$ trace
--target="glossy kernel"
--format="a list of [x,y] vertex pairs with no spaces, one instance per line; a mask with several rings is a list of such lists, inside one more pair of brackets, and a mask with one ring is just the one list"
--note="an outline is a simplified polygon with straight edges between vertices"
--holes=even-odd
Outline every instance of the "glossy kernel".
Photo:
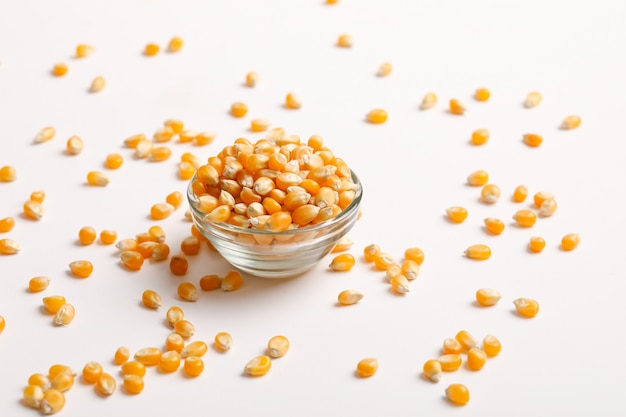
[[283,356],[289,351],[290,343],[287,337],[280,335],[272,337],[268,342],[267,349],[267,355],[272,358],[279,358]]
[[342,271],[342,272],[351,270],[354,266],[356,262],[354,256],[348,253],[344,253],[334,257],[329,265],[329,268],[334,271]]
[[578,246],[580,242],[580,235],[575,233],[569,233],[562,237],[561,242],[561,248],[566,251],[570,251],[576,249]]
[[519,315],[525,318],[531,318],[535,316],[539,311],[539,303],[535,300],[528,298],[518,298],[513,301],[516,310]]
[[465,385],[461,384],[452,384],[447,387],[445,393],[446,397],[449,401],[457,405],[465,405],[469,402],[470,396],[469,391]]
[[365,358],[358,362],[356,369],[356,373],[358,377],[365,378],[370,377],[374,375],[377,371],[379,365],[377,359],[373,358]]
[[501,298],[501,294],[496,290],[489,288],[482,288],[477,291],[475,295],[477,303],[482,306],[492,306],[496,304]]
[[464,253],[466,257],[476,260],[485,260],[490,258],[491,254],[491,250],[489,246],[482,244],[475,244],[470,246],[466,249]]

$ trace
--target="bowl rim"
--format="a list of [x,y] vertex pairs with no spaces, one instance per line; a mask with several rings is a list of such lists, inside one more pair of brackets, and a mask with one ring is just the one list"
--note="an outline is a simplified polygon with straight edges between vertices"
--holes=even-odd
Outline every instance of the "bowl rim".
[[206,216],[208,214],[197,209],[194,203],[198,201],[193,192],[192,188],[192,184],[197,178],[195,173],[188,183],[187,190],[187,198],[194,223],[200,223],[205,227],[209,227],[219,229],[231,233],[240,233],[252,235],[274,236],[281,235],[295,235],[317,231],[333,226],[341,222],[352,214],[359,208],[363,194],[363,186],[358,176],[350,169],[350,173],[353,181],[357,186],[355,197],[349,205],[336,216],[326,221],[313,225],[306,225],[302,227],[276,232],[261,229],[249,228],[244,228],[224,222],[211,222],[207,220],[202,220],[202,216]]

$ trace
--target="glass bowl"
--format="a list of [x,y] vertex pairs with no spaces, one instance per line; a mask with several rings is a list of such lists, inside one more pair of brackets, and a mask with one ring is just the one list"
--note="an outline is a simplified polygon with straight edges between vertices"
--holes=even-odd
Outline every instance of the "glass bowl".
[[207,238],[222,257],[239,270],[259,277],[272,278],[286,278],[299,275],[307,271],[332,250],[339,240],[351,230],[357,220],[362,196],[362,186],[357,176],[352,172],[352,179],[356,186],[356,195],[351,203],[335,217],[317,224],[277,232],[236,226],[225,222],[210,222],[208,216],[198,208],[198,200],[190,187],[196,176],[190,181],[187,192],[187,196],[193,221],[198,230]]

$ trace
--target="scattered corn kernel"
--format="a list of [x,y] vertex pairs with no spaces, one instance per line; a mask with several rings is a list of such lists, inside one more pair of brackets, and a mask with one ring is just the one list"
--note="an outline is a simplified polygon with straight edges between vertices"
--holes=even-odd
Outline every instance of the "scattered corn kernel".
[[19,244],[14,240],[10,239],[0,239],[0,254],[5,255],[9,255],[18,253],[21,249]]
[[512,198],[513,201],[518,203],[520,202],[524,202],[526,199],[528,195],[528,190],[526,186],[524,185],[520,185],[515,188]]
[[473,132],[471,138],[471,144],[479,146],[485,144],[488,140],[490,136],[490,132],[486,129],[478,129],[474,131]]
[[490,217],[484,219],[484,223],[485,229],[488,233],[495,235],[499,235],[504,231],[505,227],[505,225],[503,221],[499,219]]
[[391,278],[390,282],[392,291],[397,294],[402,295],[406,294],[406,293],[410,292],[410,288],[408,279],[404,275],[400,274]]
[[543,141],[543,137],[537,134],[530,133],[528,134],[524,134],[523,137],[523,142],[530,147],[537,147],[541,145]]
[[270,122],[268,120],[264,119],[252,119],[250,123],[250,130],[253,132],[262,132],[266,131],[269,127],[270,126]]
[[201,277],[199,281],[199,285],[202,291],[213,291],[221,288],[222,283],[221,282],[222,278],[217,275],[213,274],[209,274]]
[[215,132],[211,131],[205,131],[198,133],[194,138],[194,145],[197,146],[204,146],[209,144],[213,142],[214,141],[216,136],[217,136]]
[[471,259],[478,260],[485,260],[490,258],[491,254],[491,250],[489,246],[482,244],[475,244],[468,247],[464,252],[465,256]]
[[387,120],[388,115],[386,110],[378,108],[379,109],[374,109],[369,112],[366,116],[367,121],[373,124],[381,124],[386,122]]
[[163,353],[159,364],[159,368],[162,372],[169,373],[176,371],[180,367],[181,359],[181,355],[176,350],[170,350]]
[[76,47],[76,57],[78,58],[82,58],[86,57],[90,55],[94,52],[94,50],[93,46],[86,44],[78,44]]
[[33,191],[30,196],[30,200],[40,203],[44,203],[43,202],[45,198],[45,192],[42,190],[35,190],[37,191]]
[[330,253],[335,253],[342,252],[346,251],[350,249],[354,243],[352,240],[344,236],[337,243],[333,248]]
[[197,237],[193,236],[187,236],[181,243],[181,250],[184,254],[188,256],[197,255],[200,250],[200,241]]
[[123,376],[130,375],[135,375],[141,377],[145,376],[146,370],[146,366],[141,362],[137,360],[128,361],[123,363],[120,368],[120,371]]
[[195,334],[195,327],[190,321],[183,319],[179,319],[174,324],[174,331],[179,334],[184,338],[187,339],[191,337]]
[[553,194],[549,192],[542,191],[535,193],[533,196],[533,201],[536,208],[540,209],[544,201],[555,198],[554,194]]
[[117,239],[117,232],[113,230],[110,230],[106,229],[101,231],[100,236],[100,240],[102,244],[106,245],[110,245],[115,243]]
[[152,148],[149,155],[149,161],[154,162],[162,162],[168,160],[171,156],[172,152],[170,148],[165,146],[158,146]]
[[481,201],[488,204],[492,204],[496,203],[499,199],[501,194],[498,186],[494,184],[486,184],[481,190]]
[[487,358],[487,354],[482,350],[478,348],[473,348],[468,351],[467,356],[467,365],[470,370],[477,371],[483,368],[486,362]]
[[160,349],[155,347],[146,347],[148,348],[143,348],[137,351],[134,355],[134,359],[139,362],[140,362],[146,366],[155,366],[159,364],[162,353]]
[[441,380],[442,376],[442,369],[441,364],[438,360],[430,359],[425,362],[423,366],[423,375],[428,379],[433,382],[437,383]]
[[461,367],[462,363],[462,358],[460,354],[449,353],[451,354],[445,354],[440,356],[437,360],[440,362],[442,371],[447,372],[452,372],[457,370]]
[[24,390],[22,400],[23,404],[31,408],[39,409],[42,401],[44,397],[44,390],[41,386],[29,384]]
[[109,178],[104,174],[100,172],[94,171],[90,171],[87,175],[87,182],[89,185],[96,186],[104,186],[108,185],[109,181]]
[[187,345],[183,349],[180,353],[180,357],[184,359],[188,357],[201,357],[205,355],[208,349],[208,345],[203,341],[194,341]]
[[244,103],[240,102],[236,102],[231,105],[231,107],[230,111],[232,116],[239,118],[243,117],[247,114],[248,108],[248,106]]
[[95,361],[91,361],[86,363],[82,371],[82,376],[84,381],[89,384],[95,384],[98,380],[102,374],[103,370],[102,366],[99,362]]
[[33,220],[40,220],[43,216],[43,206],[40,202],[32,200],[28,200],[30,201],[25,202],[23,206],[23,213],[26,218]]
[[475,91],[474,98],[478,101],[483,102],[488,100],[490,97],[490,93],[489,89],[485,88],[479,88]]
[[557,208],[557,203],[555,199],[551,198],[543,201],[540,208],[538,212],[539,216],[546,217],[552,216],[556,210]]
[[244,367],[244,371],[247,375],[256,377],[265,375],[270,370],[272,363],[271,358],[265,355],[261,355],[254,358],[247,363]]
[[466,109],[461,103],[461,102],[457,99],[452,98],[449,102],[449,111],[451,114],[458,115],[462,115],[465,113]]
[[41,129],[36,135],[34,139],[34,143],[39,143],[46,142],[50,140],[55,136],[56,130],[52,127],[48,126]]
[[14,228],[15,222],[14,218],[12,217],[5,217],[7,218],[0,219],[0,233],[6,233],[10,231]]
[[521,209],[516,212],[512,217],[519,226],[524,227],[532,227],[536,223],[537,217],[534,211],[527,209]]
[[246,74],[245,83],[245,85],[249,87],[255,87],[259,80],[259,76],[258,73],[254,72],[250,72]]
[[196,287],[193,283],[189,282],[181,282],[177,288],[177,293],[181,300],[195,302],[198,298],[198,291]]
[[165,352],[170,351],[175,351],[179,353],[184,349],[185,345],[185,339],[179,334],[174,332],[169,334],[166,338],[165,343]]
[[115,378],[111,375],[107,373],[103,372],[98,379],[96,383],[95,389],[100,395],[105,396],[110,396],[115,392],[117,384]]
[[116,153],[110,153],[112,154],[108,154],[105,160],[104,165],[107,169],[116,169],[120,168],[123,163],[123,158],[120,154]]
[[49,286],[50,280],[48,277],[42,276],[37,276],[37,277],[30,278],[28,287],[30,292],[40,292],[44,290]]
[[79,136],[74,135],[69,138],[66,143],[66,153],[69,155],[77,155],[81,153],[84,148],[84,144],[82,140]]
[[373,358],[365,358],[358,362],[356,369],[356,375],[362,378],[372,377],[377,371],[379,365],[377,359]]
[[279,358],[285,355],[289,349],[290,345],[289,340],[285,336],[279,335],[280,336],[275,336],[271,338],[268,342],[267,349],[267,355],[272,358]]
[[197,377],[203,372],[204,368],[204,363],[202,359],[198,357],[190,356],[185,359],[183,367],[185,374],[189,377]]
[[354,256],[348,253],[344,253],[334,257],[329,265],[329,268],[334,271],[347,271],[351,270],[354,266],[356,262]]
[[446,213],[449,220],[454,223],[461,223],[466,219],[468,215],[468,210],[463,207],[457,206],[453,206],[446,209]]
[[539,309],[539,303],[535,300],[529,298],[525,298],[521,297],[523,298],[518,298],[513,301],[516,310],[520,316],[527,318],[532,318],[538,313]]
[[96,239],[97,235],[96,231],[93,227],[89,226],[85,226],[80,229],[78,234],[79,242],[83,245],[89,245],[93,243]]
[[564,236],[563,235],[561,242],[561,246],[562,250],[569,251],[576,249],[580,242],[580,235],[575,233],[571,233]]
[[468,185],[475,186],[483,186],[487,184],[489,179],[489,176],[487,172],[483,170],[478,170],[473,172],[467,177],[467,181]]
[[529,241],[529,245],[528,247],[531,252],[538,253],[542,251],[545,247],[546,243],[544,239],[541,237],[536,236],[532,236]]
[[123,266],[130,270],[135,271],[140,270],[144,262],[144,258],[142,254],[136,250],[125,250],[120,253],[120,261]]
[[153,220],[162,220],[167,218],[174,212],[175,208],[171,204],[167,203],[157,203],[152,206],[150,211],[150,215]]
[[69,268],[73,276],[80,278],[87,278],[92,274],[93,270],[93,264],[86,260],[76,260],[78,261],[73,261],[69,264]]
[[114,355],[114,363],[117,365],[121,365],[127,362],[130,356],[130,351],[128,347],[124,346],[120,346],[116,351]]
[[466,405],[469,401],[470,396],[469,391],[465,385],[461,384],[450,384],[446,389],[445,393],[448,400],[453,403],[459,405]]
[[542,95],[539,92],[533,91],[529,93],[523,103],[524,107],[529,108],[531,108],[535,107],[540,104],[540,103],[542,99]]
[[145,386],[143,378],[136,375],[125,375],[123,378],[123,384],[125,391],[129,394],[135,395],[142,392]]
[[145,46],[144,51],[144,55],[149,56],[154,56],[159,52],[160,48],[157,44],[151,43],[149,43]]
[[501,349],[501,343],[498,338],[492,335],[486,335],[483,340],[483,350],[487,356],[491,357],[495,357],[500,353]]
[[353,46],[353,39],[350,35],[346,34],[342,34],[338,37],[337,42],[337,46],[345,48],[349,48]]
[[229,333],[225,332],[220,332],[215,335],[214,341],[214,345],[216,349],[222,352],[229,351],[232,346],[233,341],[232,337]]
[[560,126],[560,128],[566,130],[573,129],[578,128],[581,122],[581,118],[579,116],[575,115],[570,115],[570,116],[565,117]]
[[168,44],[168,52],[169,52],[173,53],[178,52],[182,49],[183,45],[183,41],[181,37],[176,36],[172,38],[171,38]]
[[392,66],[391,63],[387,62],[384,62],[384,63],[380,65],[376,75],[379,77],[384,77],[389,76],[392,70]]
[[47,415],[54,414],[60,411],[64,407],[65,403],[65,398],[64,394],[60,391],[56,389],[51,389],[44,392],[40,405],[40,410],[43,414]]
[[161,305],[161,298],[159,294],[153,290],[147,289],[142,294],[142,302],[145,307],[152,309],[158,309]]
[[400,271],[402,275],[406,277],[410,281],[414,280],[418,277],[420,270],[420,266],[417,262],[410,259],[405,259],[402,263],[400,267]]
[[420,109],[423,110],[431,109],[432,108],[436,105],[437,101],[437,97],[434,93],[430,92],[424,96],[420,105]]
[[63,76],[67,73],[68,69],[67,65],[63,63],[58,63],[53,66],[52,73],[55,76],[59,77]]
[[166,321],[173,329],[177,321],[184,319],[184,312],[180,307],[176,306],[172,306],[167,310],[166,315]]
[[224,277],[221,281],[221,287],[222,291],[230,292],[238,290],[243,284],[243,278],[240,272],[236,270],[230,270]]
[[463,347],[459,341],[455,338],[445,338],[442,345],[442,353],[443,355],[452,354],[461,354],[463,351]]
[[469,332],[465,330],[461,330],[455,335],[455,339],[461,344],[463,348],[467,351],[473,348],[477,348],[479,347],[476,340]]
[[411,260],[415,261],[418,265],[422,264],[424,260],[424,253],[421,249],[416,247],[411,247],[413,248],[407,248],[404,253],[404,258],[407,260]]
[[482,306],[492,306],[496,304],[501,298],[501,294],[497,290],[489,288],[482,288],[477,291],[475,295],[477,303]]
[[285,102],[285,106],[290,109],[298,109],[302,106],[302,102],[300,98],[296,95],[293,93],[289,93],[286,95]]
[[63,304],[56,313],[53,321],[55,325],[60,326],[64,326],[70,324],[73,320],[75,316],[75,307],[71,304]]
[[89,88],[89,92],[94,93],[102,91],[106,85],[106,81],[104,77],[100,76],[96,76],[92,81]]

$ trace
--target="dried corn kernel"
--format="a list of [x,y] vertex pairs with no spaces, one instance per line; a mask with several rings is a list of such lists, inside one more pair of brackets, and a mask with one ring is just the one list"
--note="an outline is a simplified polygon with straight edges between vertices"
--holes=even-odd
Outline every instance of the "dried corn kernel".
[[267,355],[272,358],[279,358],[285,355],[289,349],[290,345],[289,340],[285,336],[279,335],[280,336],[275,336],[271,338],[268,342],[267,349]]
[[453,206],[446,209],[446,213],[449,220],[454,223],[461,223],[467,218],[468,212],[464,207],[457,206]]
[[528,247],[531,252],[538,253],[542,251],[545,247],[546,243],[544,239],[541,237],[535,236],[530,237],[530,238]]
[[420,270],[420,265],[415,261],[409,259],[405,259],[407,260],[403,261],[400,267],[400,273],[404,276],[410,281],[414,280],[418,277]]
[[473,132],[471,138],[471,144],[479,146],[485,144],[488,140],[490,136],[490,132],[486,129],[478,129],[474,131]]
[[43,206],[40,202],[32,200],[28,200],[30,201],[25,202],[23,206],[23,213],[26,218],[37,221],[41,219],[43,216],[44,211]]
[[73,276],[80,278],[87,278],[92,274],[93,270],[93,264],[86,260],[78,260],[70,263],[69,268]]
[[142,304],[146,307],[152,309],[158,309],[161,305],[161,298],[159,294],[153,290],[147,289],[142,294]]
[[535,300],[528,298],[518,298],[513,301],[516,310],[519,315],[526,318],[532,318],[538,313],[539,309],[539,303]]
[[84,144],[82,140],[79,136],[74,135],[69,138],[66,143],[66,153],[69,155],[77,155],[81,153],[84,148]]
[[266,131],[269,127],[271,123],[268,120],[264,119],[252,119],[250,123],[250,130],[253,132],[262,132]]
[[436,105],[437,101],[437,97],[434,93],[430,92],[424,96],[420,105],[420,109],[423,110],[431,109],[432,108]]
[[479,347],[477,343],[475,338],[467,331],[465,330],[461,330],[455,335],[455,339],[461,344],[463,348],[467,351],[473,348],[477,348]]
[[345,48],[349,48],[353,46],[353,39],[350,35],[346,34],[342,34],[338,37],[337,42],[337,46]]
[[0,239],[0,254],[4,255],[8,255],[15,254],[19,252],[21,248],[19,244],[15,241],[11,239]]
[[70,324],[73,320],[75,316],[75,307],[71,304],[63,304],[56,313],[53,321],[55,325],[60,326],[64,326]]
[[351,270],[354,266],[356,262],[354,256],[348,253],[344,253],[334,257],[329,265],[329,268],[334,271],[347,271]]
[[533,201],[536,208],[540,209],[544,201],[555,198],[554,194],[553,194],[549,192],[541,191],[542,192],[538,192],[533,195]]
[[478,260],[485,260],[490,258],[491,254],[491,250],[489,246],[482,244],[475,244],[468,247],[464,252],[465,256],[471,259]]
[[482,102],[487,101],[490,97],[490,93],[489,89],[485,88],[480,88],[475,91],[474,98],[478,101]]
[[229,333],[225,332],[220,332],[215,335],[214,344],[215,348],[219,351],[224,352],[229,351],[232,346],[233,341],[232,337]]
[[114,355],[114,363],[117,365],[121,365],[127,362],[130,356],[130,351],[128,347],[124,346],[120,346],[116,351]]
[[123,158],[120,154],[116,153],[110,153],[112,154],[108,154],[105,160],[104,165],[107,169],[116,169],[120,168],[123,163]]
[[49,286],[50,280],[48,277],[42,276],[37,276],[37,277],[30,278],[28,287],[30,292],[40,292],[44,290]]
[[408,279],[404,275],[400,274],[391,278],[390,282],[392,291],[397,294],[402,295],[406,294],[406,293],[410,292],[410,288]]
[[469,401],[470,396],[469,391],[465,385],[461,384],[450,384],[446,389],[445,393],[448,400],[453,403],[459,405],[466,405]]
[[486,362],[487,358],[487,354],[482,350],[477,348],[473,348],[468,351],[467,356],[467,365],[470,370],[477,371],[483,368]]
[[134,149],[136,148],[141,141],[143,141],[147,140],[146,135],[142,133],[138,134],[136,134],[129,137],[124,140],[124,145],[129,148]]
[[300,98],[296,95],[293,93],[288,93],[286,96],[285,100],[285,104],[286,108],[293,109],[298,109],[302,106],[302,102]]
[[154,162],[162,162],[168,160],[171,156],[172,152],[170,148],[165,146],[160,146],[156,147],[153,147],[150,152],[149,157],[149,161]]
[[123,266],[130,270],[135,271],[140,270],[144,262],[144,258],[142,254],[136,250],[125,250],[120,253],[120,261]]
[[33,191],[30,196],[30,200],[40,203],[44,203],[43,202],[45,198],[45,192],[42,190],[35,190],[37,191]]
[[245,85],[249,87],[255,87],[258,82],[259,78],[259,77],[258,73],[254,72],[250,72],[246,74],[245,81]]
[[148,348],[143,348],[137,351],[134,355],[134,359],[139,362],[146,366],[155,366],[159,364],[161,357],[162,353],[160,349],[155,347],[146,347]]
[[381,124],[385,122],[386,122],[388,115],[386,110],[378,108],[379,109],[374,109],[367,113],[366,117],[367,121],[373,124]]
[[44,392],[40,405],[40,410],[43,414],[47,415],[57,413],[64,407],[65,403],[65,398],[64,394],[60,391],[56,389],[51,389]]
[[113,230],[106,230],[106,229],[101,231],[100,236],[100,240],[102,244],[107,245],[109,245],[114,244],[117,238],[117,232]]
[[247,114],[248,108],[248,106],[244,103],[240,102],[236,102],[231,105],[230,113],[235,117],[239,118],[243,117]]
[[56,132],[55,128],[49,126],[41,129],[36,135],[34,139],[34,143],[39,143],[46,142],[50,140],[54,137]]
[[496,290],[489,288],[482,288],[477,291],[475,296],[478,304],[482,306],[492,306],[496,304],[501,298],[501,294]]
[[488,173],[486,171],[482,170],[478,170],[473,172],[467,177],[467,181],[468,185],[475,186],[483,186],[487,184],[489,177]]
[[389,253],[383,252],[378,252],[373,258],[374,266],[377,270],[386,271],[391,265],[395,264],[395,259]]
[[187,236],[181,243],[181,250],[185,255],[190,256],[198,254],[200,249],[200,241],[197,237],[193,236]]
[[204,363],[202,359],[194,356],[190,356],[185,359],[183,364],[185,374],[189,377],[196,377],[200,375],[204,369]]
[[365,358],[358,362],[356,369],[356,375],[362,378],[372,377],[377,371],[378,367],[378,363],[377,359],[373,358]]
[[247,363],[244,367],[244,371],[246,375],[253,376],[262,376],[266,374],[270,370],[272,363],[271,358],[265,355],[261,355],[254,358]]
[[144,55],[147,56],[155,56],[159,51],[160,47],[156,44],[152,43],[149,43],[145,46],[144,51]]
[[440,356],[437,360],[440,362],[442,371],[447,372],[452,372],[458,370],[461,366],[462,362],[462,358],[460,354],[455,354],[451,353],[449,354],[445,354]]
[[338,296],[338,303],[341,305],[352,305],[357,303],[363,298],[363,294],[353,290],[345,290],[340,292]]
[[168,44],[168,52],[173,53],[178,52],[182,49],[183,45],[183,41],[181,37],[176,36],[172,38],[171,38]]
[[384,63],[380,65],[376,75],[379,77],[384,77],[389,76],[392,70],[392,66],[391,63],[387,62],[384,62]]
[[230,270],[224,277],[221,281],[221,287],[222,291],[230,292],[238,290],[243,284],[243,278],[240,272],[236,270]]
[[159,364],[159,368],[161,372],[170,373],[175,371],[179,368],[181,361],[181,356],[178,351],[172,350],[163,353]]
[[531,227],[536,223],[537,217],[535,213],[531,210],[525,209],[521,209],[516,212],[512,217],[519,226],[524,227]]
[[407,260],[411,260],[415,261],[418,265],[422,264],[424,260],[424,253],[420,248],[414,247],[412,248],[407,248],[404,253],[404,258]]
[[211,291],[216,290],[221,288],[221,280],[222,280],[220,276],[213,274],[209,274],[211,275],[206,275],[201,277],[199,281],[199,285],[202,291]]
[[115,392],[117,384],[115,378],[111,375],[107,373],[103,372],[97,380],[95,388],[98,393],[103,396],[110,396]]
[[92,244],[95,240],[97,236],[96,230],[93,227],[89,226],[85,226],[80,229],[78,234],[79,240],[79,242],[83,245],[88,245]]
[[141,377],[145,376],[146,370],[146,366],[141,362],[137,360],[128,361],[123,363],[120,368],[121,373],[123,376],[130,375],[135,375]]
[[500,190],[498,186],[494,184],[486,184],[481,190],[481,201],[488,204],[494,204],[499,200],[500,196]]
[[465,113],[466,109],[461,103],[458,99],[451,99],[449,102],[449,111],[451,114],[458,115],[462,115]]
[[485,218],[483,222],[484,222],[485,230],[489,233],[495,235],[499,235],[504,231],[505,227],[505,225],[503,221],[499,219],[488,217],[490,218]]
[[183,337],[177,333],[174,332],[169,334],[166,338],[165,343],[165,352],[170,351],[175,351],[179,353],[184,349],[185,345],[185,341]]
[[143,378],[136,375],[125,375],[123,379],[123,385],[126,392],[130,394],[134,395],[138,394],[142,392],[145,386]]
[[44,390],[41,386],[29,384],[24,390],[22,400],[23,404],[31,408],[39,409],[42,401],[44,397]]
[[109,178],[104,174],[100,172],[94,171],[90,171],[87,175],[87,182],[89,185],[96,186],[104,186],[108,185],[109,181]]
[[0,219],[0,233],[6,233],[10,231],[14,228],[15,222],[14,218],[12,217],[5,217],[7,218]]
[[92,81],[89,88],[88,92],[94,93],[102,91],[106,85],[106,80],[101,76],[96,76]]
[[527,146],[532,147],[537,147],[541,145],[543,141],[543,137],[537,134],[531,133],[527,134],[523,134],[523,141]]
[[188,357],[192,357],[193,356],[197,357],[201,357],[205,355],[208,349],[208,345],[202,341],[194,341],[187,345],[183,349],[180,353],[180,357],[184,359]]
[[59,77],[63,76],[67,73],[68,69],[67,65],[63,63],[58,63],[53,66],[52,70],[52,74],[55,76]]
[[103,370],[102,366],[99,362],[95,361],[91,361],[86,363],[82,371],[82,376],[84,381],[89,384],[95,384],[98,380],[102,374]]
[[174,324],[174,331],[179,334],[184,338],[187,339],[191,337],[195,334],[195,327],[190,321],[183,319],[179,319]]
[[184,312],[180,307],[176,306],[172,306],[167,310],[166,315],[166,320],[169,325],[173,328],[178,321],[183,319],[184,317]]
[[539,216],[546,217],[552,216],[556,210],[557,208],[557,203],[555,199],[551,198],[543,201],[540,207],[538,212]]
[[430,359],[424,363],[423,368],[423,373],[424,377],[425,377],[431,381],[436,383],[440,381],[442,376],[442,369],[441,364],[438,360]]
[[561,246],[562,250],[569,251],[576,249],[580,242],[580,235],[575,233],[571,233],[564,236],[563,235],[561,242]]
[[463,350],[463,347],[459,341],[455,338],[445,338],[442,345],[442,353],[443,355],[452,354],[461,354]]
[[533,91],[529,93],[523,103],[524,107],[529,108],[531,108],[535,107],[540,104],[540,103],[542,99],[542,95],[539,92]]
[[1,334],[6,325],[6,321],[4,317],[0,315],[0,332]]
[[152,206],[150,211],[150,215],[153,220],[162,220],[167,218],[174,212],[175,208],[171,204],[167,203],[157,203]]
[[209,144],[213,142],[214,141],[216,136],[217,136],[215,132],[211,131],[203,131],[194,136],[194,145],[197,146],[204,146]]
[[195,302],[198,298],[198,292],[196,287],[193,283],[189,282],[183,282],[178,285],[177,290],[178,295],[182,300],[187,301]]
[[487,356],[492,357],[496,356],[500,353],[501,349],[501,343],[498,338],[492,335],[486,335],[483,340],[483,350]]
[[515,189],[513,193],[512,200],[517,203],[525,201],[528,195],[528,190],[526,186],[524,185],[520,185],[515,188]]
[[335,253],[342,252],[346,251],[350,249],[354,243],[352,240],[346,237],[342,237],[336,244],[331,251],[331,253]]
[[78,44],[76,47],[76,57],[78,58],[82,58],[86,57],[90,55],[94,52],[94,50],[93,46],[86,44]]
[[581,119],[579,116],[575,115],[570,115],[565,118],[562,122],[560,126],[560,128],[566,130],[573,129],[577,128],[580,124],[581,123]]

